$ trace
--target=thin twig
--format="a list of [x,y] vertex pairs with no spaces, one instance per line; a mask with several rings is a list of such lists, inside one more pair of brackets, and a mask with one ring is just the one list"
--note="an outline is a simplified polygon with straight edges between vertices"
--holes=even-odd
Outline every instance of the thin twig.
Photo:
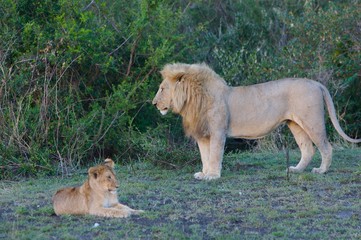
[[134,34],[131,34],[124,42],[111,52],[107,55],[109,56],[111,55],[120,49],[132,36]]
[[88,5],[81,10],[82,11],[86,11],[90,6],[94,4],[95,0],[92,0]]
[[286,141],[284,145],[286,156],[287,174],[286,178],[288,182],[290,179],[289,163],[289,149],[287,141]]
[[96,142],[92,143],[92,144],[89,148],[84,151],[85,152],[86,152],[93,148],[96,144],[102,140],[109,130],[113,125],[117,119],[123,115],[124,115],[124,111],[119,117],[119,111],[117,111],[116,115],[113,119],[111,123],[109,125],[105,130],[100,138],[98,138],[98,140]]
[[136,48],[139,40],[141,36],[141,33],[139,32],[137,37],[134,41],[133,45],[131,49],[130,57],[127,70],[126,74],[127,78],[130,74],[132,65],[133,65],[133,60],[134,62]]

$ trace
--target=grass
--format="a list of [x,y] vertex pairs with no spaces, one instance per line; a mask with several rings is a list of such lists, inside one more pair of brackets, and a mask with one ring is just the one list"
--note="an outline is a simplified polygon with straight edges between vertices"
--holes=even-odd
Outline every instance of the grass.
[[[110,219],[92,216],[56,216],[53,211],[51,201],[52,195],[58,188],[81,184],[86,177],[86,169],[80,173],[69,178],[53,177],[0,182],[0,238],[9,239],[187,239],[361,239],[361,149],[336,150],[330,172],[324,175],[311,174],[310,170],[320,164],[320,158],[318,154],[304,174],[291,174],[288,181],[286,177],[284,153],[251,153],[229,154],[225,157],[221,179],[215,181],[205,182],[193,179],[193,174],[201,166],[188,166],[178,170],[172,170],[156,167],[148,163],[136,163],[132,165],[118,167],[116,171],[121,184],[119,195],[120,202],[136,209],[142,209],[147,212],[139,216],[132,216],[126,219]],[[291,165],[298,162],[299,152],[290,152]]]

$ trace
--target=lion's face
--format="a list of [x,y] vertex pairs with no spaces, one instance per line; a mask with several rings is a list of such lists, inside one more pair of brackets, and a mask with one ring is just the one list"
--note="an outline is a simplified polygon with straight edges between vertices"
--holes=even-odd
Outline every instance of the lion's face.
[[168,112],[168,111],[172,109],[172,92],[174,88],[174,87],[169,81],[165,80],[160,84],[160,85],[159,89],[157,93],[152,102],[153,104],[154,105],[155,105],[162,115],[166,115]]
[[119,184],[113,171],[113,168],[106,163],[105,165],[101,165],[94,167],[90,168],[88,172],[89,174],[89,179],[91,187],[96,189],[100,191],[107,192],[114,194],[116,194],[116,191],[119,186]]

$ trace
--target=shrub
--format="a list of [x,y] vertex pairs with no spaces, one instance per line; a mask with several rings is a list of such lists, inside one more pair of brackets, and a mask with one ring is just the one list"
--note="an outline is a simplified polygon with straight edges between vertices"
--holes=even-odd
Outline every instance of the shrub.
[[[150,102],[160,82],[159,69],[166,63],[178,61],[190,63],[205,61],[232,85],[258,83],[287,76],[308,77],[321,81],[331,89],[344,129],[353,137],[359,136],[360,132],[360,65],[361,33],[359,27],[360,4],[349,1],[338,2],[324,1],[291,2],[287,1],[175,1],[84,1],[46,0],[42,1],[24,0],[15,1],[3,0],[0,6],[0,80],[0,151],[0,176],[7,178],[24,175],[66,173],[79,166],[100,158],[109,157],[126,159],[126,163],[134,159],[149,160],[155,163],[165,162],[170,167],[169,158],[178,166],[190,161],[198,154],[195,145],[184,138],[178,116],[172,115],[161,118]],[[272,145],[278,146],[276,137],[271,137]],[[332,136],[334,130],[330,126],[328,130]]]

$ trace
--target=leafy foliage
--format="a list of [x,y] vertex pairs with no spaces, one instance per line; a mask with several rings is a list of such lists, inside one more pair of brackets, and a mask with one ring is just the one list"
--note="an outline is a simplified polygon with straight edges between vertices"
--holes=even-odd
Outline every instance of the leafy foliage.
[[[232,85],[257,83],[287,76],[309,77],[321,81],[332,90],[342,123],[349,134],[355,137],[360,135],[361,104],[359,104],[361,83],[360,74],[360,4],[356,1],[236,1],[150,1],[146,0],[128,1],[70,1],[2,0],[0,6],[0,76],[1,80],[0,87],[0,173],[4,178],[38,173],[49,174],[60,173],[65,174],[80,165],[99,158],[114,156],[124,159],[144,159],[148,158],[168,161],[169,157],[161,153],[166,149],[186,162],[197,156],[195,146],[183,137],[179,117],[171,116],[162,119],[150,103],[160,81],[158,71],[165,63],[177,61],[188,62],[207,62]],[[161,144],[162,139],[172,139]]]

